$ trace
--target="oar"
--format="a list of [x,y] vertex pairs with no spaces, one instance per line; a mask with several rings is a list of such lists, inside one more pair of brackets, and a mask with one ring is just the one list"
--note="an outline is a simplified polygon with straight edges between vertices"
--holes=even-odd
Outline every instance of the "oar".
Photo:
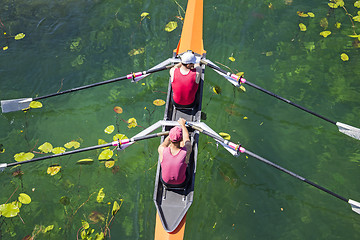
[[166,132],[163,132],[136,137],[134,137],[130,139],[126,139],[117,141],[112,141],[114,142],[93,146],[89,147],[75,150],[53,155],[36,158],[29,160],[19,162],[7,163],[0,163],[0,171],[3,171],[5,168],[13,166],[18,165],[34,162],[44,160],[55,158],[77,153],[93,150],[112,146],[117,146],[134,142],[151,138],[167,135],[169,134],[169,131],[164,131]]
[[237,144],[227,141],[222,138],[208,132],[208,131],[204,130],[201,128],[190,123],[187,123],[188,125],[197,130],[225,144],[241,153],[244,153],[249,155],[269,165],[290,175],[325,192],[337,198],[350,204],[353,211],[357,213],[358,214],[360,214],[360,203],[350,199],[348,199],[337,194],[325,188],[290,171],[268,160],[249,151]]
[[67,90],[60,92],[47,95],[33,98],[26,98],[7,100],[2,100],[1,103],[2,112],[4,113],[22,110],[23,109],[27,109],[32,101],[35,101],[60,95],[70,93],[77,91],[86,89],[102,85],[119,81],[129,79],[133,79],[138,78],[145,75],[157,72],[171,68],[174,65],[170,65],[166,66],[154,69],[150,69],[146,71],[133,73],[121,77],[108,80],[96,83],[83,86]]
[[358,140],[360,140],[360,129],[340,122],[336,122],[329,119],[321,115],[303,107],[271,92],[256,85],[246,80],[246,79],[226,71],[210,63],[203,60],[201,60],[202,63],[224,74],[228,77],[238,82],[239,84],[244,83],[267,94],[276,98],[291,105],[296,107],[313,115],[324,120],[337,126],[340,132],[341,132],[349,136]]

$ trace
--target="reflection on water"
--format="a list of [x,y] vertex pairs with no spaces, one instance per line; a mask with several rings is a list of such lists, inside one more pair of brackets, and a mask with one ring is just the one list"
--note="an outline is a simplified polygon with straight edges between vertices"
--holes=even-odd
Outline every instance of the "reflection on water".
[[[125,75],[133,71],[144,71],[171,56],[181,33],[181,21],[176,17],[185,15],[175,2],[145,1],[65,1],[53,3],[46,1],[19,1],[2,1],[0,20],[1,47],[8,46],[0,55],[0,96],[1,100],[40,96]],[[342,8],[331,10],[326,3],[307,1],[237,1],[229,0],[221,1],[204,1],[204,42],[208,58],[235,72],[243,71],[247,80],[333,120],[359,127],[359,60],[356,40],[347,36],[352,34],[352,24]],[[7,169],[0,174],[1,187],[0,204],[15,201],[21,192],[31,196],[31,204],[21,206],[19,217],[0,219],[1,235],[4,239],[20,239],[32,235],[39,239],[74,239],[81,231],[84,221],[89,223],[95,234],[109,226],[112,239],[152,239],[154,232],[155,207],[152,200],[159,138],[140,142],[114,155],[115,167],[110,169],[96,159],[102,150],[96,150]],[[192,239],[356,239],[360,235],[357,215],[344,203],[245,155],[235,158],[217,146],[212,139],[201,135],[194,202],[188,214],[185,237]],[[338,132],[336,127],[245,85],[246,92],[236,89],[210,69],[206,68],[203,107],[207,117],[205,122],[216,131],[230,133],[232,141],[240,143],[246,148],[345,197],[360,201],[360,189],[356,183],[359,169],[358,142]],[[163,117],[164,107],[153,106],[153,100],[166,98],[168,72],[161,72],[148,77],[136,84],[124,81],[43,100],[43,109],[0,114],[0,162],[13,162],[13,155],[21,152],[39,152],[38,147],[46,141],[59,148],[69,141],[78,141],[82,147],[97,145],[100,138],[109,143],[116,132],[130,137]],[[46,173],[48,166],[59,163],[61,171],[53,177]],[[333,33],[326,38],[318,34],[325,29],[319,24],[325,17],[328,21],[327,29]],[[171,33],[163,30],[168,21],[178,21],[179,27]],[[124,203],[111,221],[113,201],[120,203],[122,198]],[[134,117],[140,126],[130,129],[125,121]],[[316,17],[300,18],[296,11],[313,12]],[[76,165],[77,160],[94,159],[92,165]],[[110,135],[103,132],[108,125],[115,125],[115,132]],[[8,37],[23,32],[26,38],[17,41]],[[358,9],[346,2],[345,7],[352,14],[356,14]],[[100,204],[96,198],[101,188],[106,195]],[[340,53],[346,53],[351,60],[343,62],[340,58]],[[112,109],[117,105],[124,109],[120,115]],[[307,25],[307,32],[300,32],[299,23]],[[141,12],[148,12],[150,17],[141,21]],[[215,94],[213,90],[216,86],[221,88],[221,94]],[[185,8],[185,1],[179,1],[180,5]],[[158,6],[166,4],[166,11]],[[341,23],[341,28],[335,27],[337,22]]]

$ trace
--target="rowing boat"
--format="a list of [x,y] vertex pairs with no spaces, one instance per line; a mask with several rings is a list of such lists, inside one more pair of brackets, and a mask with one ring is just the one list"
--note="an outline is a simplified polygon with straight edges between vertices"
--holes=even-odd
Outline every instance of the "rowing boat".
[[[161,181],[161,165],[159,160],[158,162],[153,199],[157,210],[155,239],[183,239],[186,218],[186,214],[193,201],[195,179],[198,149],[199,132],[189,128],[189,134],[192,145],[192,153],[191,153],[188,167],[189,175],[189,179],[185,187],[179,188],[170,188],[164,185]],[[195,56],[199,59],[204,58],[206,53],[203,48],[202,30],[203,0],[189,0],[185,17],[184,24],[180,40],[176,49],[173,53],[174,62],[178,61],[182,54],[190,50],[194,52]],[[191,108],[181,108],[175,107],[172,101],[172,97],[171,78],[169,81],[164,119],[166,121],[176,121],[180,118],[184,118],[188,122],[201,122],[201,112],[204,77],[204,71],[205,65],[203,65],[199,86],[196,96],[195,105]],[[164,126],[163,131],[171,130],[171,126]],[[162,137],[161,143],[164,139]]]

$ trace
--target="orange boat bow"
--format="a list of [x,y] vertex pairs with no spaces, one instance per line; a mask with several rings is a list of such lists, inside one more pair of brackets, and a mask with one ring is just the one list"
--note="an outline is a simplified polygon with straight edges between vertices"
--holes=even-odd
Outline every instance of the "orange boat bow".
[[186,218],[186,214],[178,226],[173,232],[169,233],[166,231],[165,231],[163,227],[159,216],[157,212],[156,217],[156,221],[155,236],[155,240],[183,240],[185,228]]
[[188,0],[188,3],[183,26],[181,37],[178,44],[177,49],[173,50],[176,54],[180,54],[189,50],[191,50],[200,55],[202,55],[207,52],[204,50],[203,39],[203,0]]

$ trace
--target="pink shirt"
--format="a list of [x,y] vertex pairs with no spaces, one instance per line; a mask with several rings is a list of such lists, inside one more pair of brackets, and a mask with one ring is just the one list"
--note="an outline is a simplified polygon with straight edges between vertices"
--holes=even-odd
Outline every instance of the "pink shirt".
[[186,147],[181,148],[181,149],[176,155],[172,155],[170,149],[170,147],[165,147],[163,151],[163,159],[161,163],[162,173],[162,178],[166,183],[171,184],[180,184],[184,182],[186,178],[186,171],[187,165],[185,161],[187,150],[186,152]]
[[184,75],[180,72],[180,68],[175,68],[174,73],[172,85],[173,95],[173,99],[177,104],[182,105],[188,105],[193,103],[195,99],[195,97],[199,84],[196,83],[196,69],[191,69],[188,74]]

